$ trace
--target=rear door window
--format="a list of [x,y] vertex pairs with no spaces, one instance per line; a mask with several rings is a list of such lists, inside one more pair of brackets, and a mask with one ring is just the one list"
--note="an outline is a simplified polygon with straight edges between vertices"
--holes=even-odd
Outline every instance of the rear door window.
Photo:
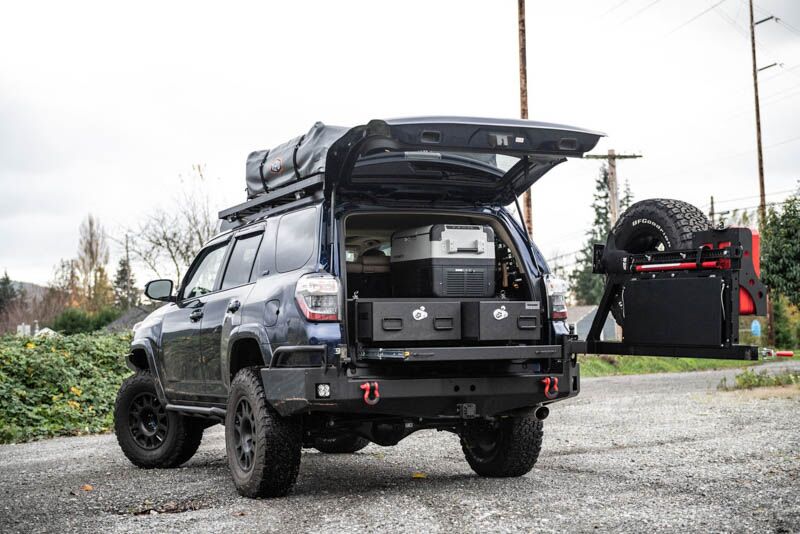
[[233,247],[223,279],[221,289],[225,289],[242,285],[249,283],[252,278],[253,266],[263,234],[259,233],[237,239],[234,243]]
[[316,207],[312,207],[283,215],[280,219],[277,235],[276,248],[276,268],[280,273],[296,270],[306,265],[313,253],[316,242],[318,223],[317,217],[318,211]]

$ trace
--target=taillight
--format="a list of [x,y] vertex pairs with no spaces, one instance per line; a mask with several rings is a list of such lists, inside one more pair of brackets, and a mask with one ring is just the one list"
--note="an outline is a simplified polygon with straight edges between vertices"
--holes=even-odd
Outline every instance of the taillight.
[[296,286],[295,297],[301,311],[308,320],[315,321],[339,321],[339,304],[340,286],[337,278],[327,274],[315,274],[303,275],[298,281]]
[[566,281],[554,275],[548,274],[544,276],[547,294],[549,301],[550,316],[552,320],[567,320],[567,315],[566,297],[569,287]]

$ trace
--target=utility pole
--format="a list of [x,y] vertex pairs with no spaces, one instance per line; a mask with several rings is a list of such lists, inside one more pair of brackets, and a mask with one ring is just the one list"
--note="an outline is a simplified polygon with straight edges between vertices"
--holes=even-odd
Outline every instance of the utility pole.
[[[759,209],[759,229],[762,233],[765,229],[766,217],[765,183],[764,178],[760,107],[758,81],[758,72],[769,68],[776,65],[774,63],[768,66],[758,69],[757,63],[755,33],[755,26],[764,22],[774,19],[774,16],[767,17],[758,21],[754,21],[754,15],[753,0],[749,0],[750,31],[751,43],[752,70],[754,90],[757,148],[757,156],[760,200]],[[775,343],[772,299],[768,295],[767,304],[768,342],[771,346]]]
[[[520,115],[522,119],[528,119],[527,69],[526,52],[525,0],[517,0],[518,6],[518,29],[519,51],[519,70],[520,92]],[[528,231],[532,236],[533,230],[531,193],[530,188],[523,193],[522,200],[522,207],[523,213],[520,214]]]
[[753,0],[749,0],[750,32],[752,64],[752,70],[754,90],[755,113],[757,145],[757,159],[760,197],[759,212],[759,228],[763,232],[765,222],[766,212],[765,189],[764,175],[760,109],[760,105],[758,81],[758,72],[756,51],[755,30],[755,26],[772,19],[774,17],[769,17],[756,22],[754,20]]
[[710,198],[710,209],[709,216],[711,223],[712,229],[715,225],[715,209],[714,202],[714,198],[713,194]]
[[609,149],[607,155],[585,155],[584,158],[593,159],[599,159],[606,160],[608,167],[608,182],[610,206],[610,226],[613,227],[619,216],[619,201],[618,184],[616,168],[616,159],[632,159],[641,158],[641,155],[633,154],[616,154],[614,149]]

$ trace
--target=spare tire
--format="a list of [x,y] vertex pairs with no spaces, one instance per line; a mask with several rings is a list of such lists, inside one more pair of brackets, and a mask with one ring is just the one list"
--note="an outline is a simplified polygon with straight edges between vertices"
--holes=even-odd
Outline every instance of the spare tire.
[[[688,248],[692,248],[693,233],[710,229],[709,220],[701,210],[690,204],[682,201],[669,199],[648,199],[632,204],[621,216],[610,232],[614,235],[616,248],[634,254]],[[619,326],[624,326],[622,294],[615,295],[612,313]]]

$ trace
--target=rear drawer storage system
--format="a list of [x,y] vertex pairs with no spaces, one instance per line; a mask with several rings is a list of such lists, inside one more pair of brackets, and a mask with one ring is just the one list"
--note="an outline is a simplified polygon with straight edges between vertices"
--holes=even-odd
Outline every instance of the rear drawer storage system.
[[540,303],[535,301],[530,302],[508,301],[476,301],[476,302],[461,302],[462,330],[463,338],[468,340],[491,341],[498,341],[507,340],[512,341],[539,340],[541,336],[540,319]]
[[460,340],[462,336],[460,318],[460,301],[433,301],[429,302],[369,299],[358,299],[357,304],[358,337],[372,342],[413,341],[437,341]]
[[391,250],[392,294],[399,297],[490,297],[495,295],[495,237],[491,227],[482,225],[462,225],[436,224],[396,232],[391,239]]
[[471,301],[440,299],[359,299],[355,302],[357,322],[357,335],[360,340],[372,343],[392,342],[419,343],[443,341],[453,341],[494,342],[539,340],[541,336],[540,303],[536,301],[528,302],[503,300],[487,301]]

